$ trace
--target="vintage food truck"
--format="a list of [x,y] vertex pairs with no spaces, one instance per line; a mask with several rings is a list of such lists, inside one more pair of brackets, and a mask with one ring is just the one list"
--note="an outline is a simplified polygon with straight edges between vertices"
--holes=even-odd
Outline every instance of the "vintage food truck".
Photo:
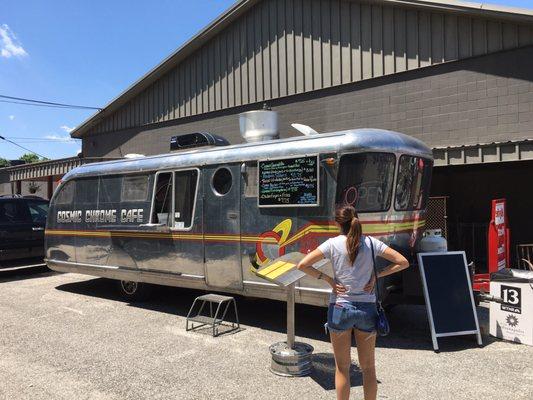
[[[243,136],[254,141],[230,146],[224,139],[208,134],[190,134],[173,138],[173,147],[184,150],[168,154],[119,160],[80,166],[67,174],[52,198],[46,229],[46,262],[51,269],[117,279],[125,296],[135,298],[147,283],[202,289],[282,300],[285,296],[282,289],[257,277],[250,269],[290,252],[307,253],[328,238],[338,234],[333,219],[335,207],[342,204],[352,204],[358,210],[365,234],[376,236],[407,255],[412,252],[423,230],[433,161],[431,150],[418,140],[397,132],[373,129],[358,129],[281,139],[265,139],[262,131],[251,132],[244,129]],[[305,277],[297,285],[296,302],[325,306],[329,289],[324,282]],[[388,288],[401,292],[400,275]],[[247,113],[250,118],[261,118],[260,111]]]

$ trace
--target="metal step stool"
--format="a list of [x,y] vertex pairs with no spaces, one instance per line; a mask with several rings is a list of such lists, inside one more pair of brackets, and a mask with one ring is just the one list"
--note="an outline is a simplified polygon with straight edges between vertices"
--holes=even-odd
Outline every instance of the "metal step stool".
[[[224,333],[240,329],[239,321],[236,303],[235,299],[233,297],[214,294],[208,294],[196,297],[190,309],[186,319],[186,331],[193,330],[209,324],[212,328],[212,336],[215,337],[219,335],[219,326],[223,325],[224,319],[228,311],[230,304],[233,303],[235,315],[235,321],[231,322],[232,329],[225,331]],[[198,301],[200,305],[198,312],[193,316],[191,316]],[[209,303],[209,315],[202,314],[207,303]],[[215,312],[213,314],[213,304],[217,304]],[[220,309],[223,308],[222,316],[219,318]],[[199,325],[194,326],[194,323],[198,323]],[[189,322],[191,322],[191,326],[189,328]]]

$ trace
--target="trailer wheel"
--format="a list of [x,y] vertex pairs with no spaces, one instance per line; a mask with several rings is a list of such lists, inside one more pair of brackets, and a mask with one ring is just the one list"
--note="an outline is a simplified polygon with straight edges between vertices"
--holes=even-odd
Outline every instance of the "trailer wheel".
[[139,282],[129,281],[125,281],[121,280],[119,283],[119,289],[122,297],[129,301],[139,301],[146,300],[149,296],[150,292],[150,288],[148,284]]

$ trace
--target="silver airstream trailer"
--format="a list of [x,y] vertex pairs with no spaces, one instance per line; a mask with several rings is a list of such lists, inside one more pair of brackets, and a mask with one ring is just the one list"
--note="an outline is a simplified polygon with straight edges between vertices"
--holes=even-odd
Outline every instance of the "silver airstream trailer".
[[[405,254],[411,253],[425,225],[425,210],[433,163],[431,150],[420,141],[400,133],[373,129],[355,129],[286,139],[258,141],[230,146],[223,139],[210,135],[195,134],[175,138],[176,147],[194,147],[174,153],[83,165],[67,174],[52,198],[46,229],[46,262],[55,271],[74,272],[119,280],[124,294],[134,297],[140,292],[143,283],[149,283],[201,289],[275,299],[284,299],[285,293],[275,285],[261,280],[250,270],[291,251],[307,253],[329,237],[339,234],[333,221],[335,206],[352,203],[358,211],[366,233],[380,238]],[[328,290],[324,282],[305,277],[297,285],[296,302],[325,306]]]

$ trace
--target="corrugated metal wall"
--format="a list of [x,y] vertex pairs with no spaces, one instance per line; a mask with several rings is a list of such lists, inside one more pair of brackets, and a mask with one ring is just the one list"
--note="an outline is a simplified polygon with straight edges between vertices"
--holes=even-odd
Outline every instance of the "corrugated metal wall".
[[263,0],[234,23],[127,104],[93,128],[89,133],[102,133],[175,119],[363,80],[445,62],[533,44],[533,30],[531,26],[467,17],[449,13],[421,11],[416,9],[378,5],[355,1],[321,0]]

